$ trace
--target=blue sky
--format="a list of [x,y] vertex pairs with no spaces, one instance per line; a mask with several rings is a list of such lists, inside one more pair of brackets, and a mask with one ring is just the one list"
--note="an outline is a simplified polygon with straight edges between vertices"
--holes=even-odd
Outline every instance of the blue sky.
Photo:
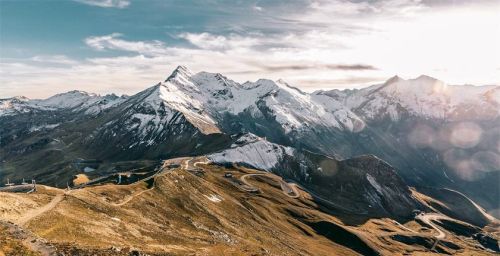
[[431,75],[450,83],[500,84],[500,37],[500,1],[404,0],[366,1],[358,0],[246,1],[74,0],[18,0],[14,1],[0,0],[0,98],[21,95],[32,97],[46,97],[55,93],[78,89],[102,94],[112,92],[131,94],[139,91],[164,79],[178,65],[185,65],[194,71],[219,72],[239,82],[261,78],[282,79],[307,91],[319,89],[360,87],[382,81],[395,74],[410,78],[423,74]]

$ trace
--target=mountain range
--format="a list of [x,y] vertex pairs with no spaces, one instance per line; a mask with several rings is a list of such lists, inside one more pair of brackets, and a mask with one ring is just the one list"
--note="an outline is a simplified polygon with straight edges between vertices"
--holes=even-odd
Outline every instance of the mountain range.
[[[498,227],[500,212],[500,86],[449,85],[432,77],[424,76],[407,80],[395,76],[385,82],[361,89],[343,90],[323,90],[307,93],[281,80],[276,81],[261,79],[254,82],[238,83],[218,73],[193,72],[180,65],[163,81],[132,96],[100,95],[79,91],[58,94],[46,99],[30,99],[23,97],[0,99],[0,180],[19,182],[23,179],[34,179],[39,183],[61,188],[70,187],[76,189],[65,192],[49,192],[55,189],[41,190],[56,204],[66,199],[60,208],[43,208],[66,223],[73,223],[79,229],[78,219],[61,213],[82,208],[73,197],[95,208],[98,213],[115,214],[115,210],[103,210],[128,203],[109,203],[112,197],[139,189],[144,180],[155,201],[138,200],[134,209],[150,208],[159,204],[173,211],[182,226],[190,211],[172,197],[162,197],[173,188],[186,205],[199,205],[198,189],[202,187],[216,194],[204,197],[215,203],[222,201],[221,194],[247,209],[246,196],[237,194],[232,186],[237,186],[242,192],[259,193],[244,177],[263,176],[282,180],[275,184],[261,177],[257,179],[269,194],[261,194],[257,205],[249,212],[270,211],[268,207],[278,207],[281,218],[289,223],[301,222],[299,230],[309,229],[359,254],[378,255],[380,251],[412,251],[415,245],[443,253],[453,253],[468,248],[498,251],[498,242],[487,233],[491,226]],[[403,227],[398,223],[416,219],[420,226],[437,229],[428,218],[436,218],[434,212],[440,213],[439,226],[458,236],[465,236],[476,241],[475,245],[442,241],[436,250],[439,239],[433,244],[421,237],[403,235],[379,236],[380,232]],[[29,228],[66,244],[67,231],[31,224]],[[209,214],[205,211],[191,217],[214,219],[228,223],[227,215],[214,208]],[[0,201],[1,212],[16,223],[25,223],[18,210],[3,206]],[[240,237],[232,228],[227,228],[209,234],[230,244],[235,242],[222,234]],[[377,244],[385,239],[412,246],[404,250]],[[113,237],[134,235],[138,232],[110,231],[109,241],[115,241]],[[331,228],[351,238],[344,240],[328,235]],[[15,205],[42,204],[33,198],[23,199]],[[195,173],[183,187],[176,184],[188,173]],[[79,211],[88,218],[94,218],[97,212]],[[139,220],[148,223],[161,217],[150,216]],[[342,220],[342,225],[331,222],[331,215]],[[270,229],[288,224],[268,223]],[[371,231],[377,219],[381,230]],[[121,242],[135,244],[135,238],[128,238]],[[98,226],[112,224],[101,218]],[[151,236],[147,239],[164,239],[165,235]],[[234,214],[245,217],[248,213],[238,210]],[[380,239],[368,242],[371,233]],[[119,178],[115,188],[103,184],[115,184],[117,174]],[[130,214],[129,210],[121,213],[124,219]],[[125,188],[118,188],[123,176]],[[144,198],[141,192],[130,197]],[[300,211],[296,203],[290,199],[300,200]],[[132,218],[127,229],[134,229]],[[199,243],[186,238],[192,246]],[[174,175],[171,168],[180,168]],[[207,159],[192,164],[198,158]],[[297,253],[299,246],[289,252]],[[82,248],[82,240],[75,248]],[[254,223],[244,229],[253,229]],[[142,248],[155,251],[153,247]],[[276,199],[284,196],[287,200]]]
[[[220,74],[203,72],[195,73],[180,65],[166,80],[131,96],[99,95],[78,91],[59,94],[43,100],[32,100],[21,96],[0,100],[1,167],[0,178],[18,179],[31,176],[53,185],[62,186],[84,167],[74,162],[83,161],[92,162],[101,174],[117,169],[113,163],[135,160],[156,160],[179,156],[208,154],[227,149],[244,134],[251,134],[281,146],[331,157],[340,160],[362,155],[374,155],[390,164],[410,186],[439,188],[446,187],[462,191],[497,216],[500,207],[498,186],[500,165],[499,155],[500,135],[500,86],[451,85],[427,76],[406,80],[396,76],[383,83],[361,89],[319,91],[307,93],[284,82],[261,79],[255,82],[238,83]],[[264,169],[272,170],[270,162]]]

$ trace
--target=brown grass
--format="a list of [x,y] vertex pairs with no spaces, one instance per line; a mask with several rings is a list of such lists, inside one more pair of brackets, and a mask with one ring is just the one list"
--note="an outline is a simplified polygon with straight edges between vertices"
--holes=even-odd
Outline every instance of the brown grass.
[[[317,205],[304,191],[300,193],[307,196],[297,199],[291,198],[285,195],[276,183],[269,179],[252,179],[251,184],[259,187],[261,193],[255,194],[242,191],[227,179],[223,177],[225,172],[232,172],[236,178],[244,173],[239,170],[208,165],[203,167],[205,174],[200,177],[182,169],[166,172],[156,178],[154,188],[141,194],[120,207],[114,205],[149,188],[145,182],[131,185],[108,185],[86,188],[72,191],[52,210],[28,222],[27,227],[38,235],[62,246],[69,245],[89,251],[96,250],[104,250],[114,247],[140,250],[155,255],[169,254],[176,255],[360,255],[347,245],[342,245],[318,233],[306,223],[317,222],[330,222],[345,228],[385,255],[400,255],[407,252],[426,252],[426,248],[408,245],[392,240],[390,236],[396,234],[409,234],[387,219],[371,220],[359,226],[346,226],[337,218],[318,209]],[[56,192],[47,190],[39,190],[38,195],[30,195],[25,198],[40,204],[50,200]],[[457,238],[452,237],[448,239],[464,248],[463,252],[476,252],[471,244],[466,244]],[[421,227],[416,221],[404,224],[409,228],[420,231]],[[223,199],[219,202],[212,202],[208,198],[213,195]],[[432,237],[432,231],[419,233],[419,235]]]

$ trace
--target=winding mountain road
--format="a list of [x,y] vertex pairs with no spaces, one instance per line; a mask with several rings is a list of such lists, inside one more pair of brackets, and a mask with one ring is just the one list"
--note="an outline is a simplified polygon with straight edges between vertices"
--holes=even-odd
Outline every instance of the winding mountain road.
[[153,179],[153,183],[151,187],[147,189],[133,194],[126,199],[119,203],[112,203],[113,206],[119,207],[124,205],[128,203],[135,198],[145,193],[154,189],[156,185],[156,177],[162,173],[164,172],[164,164],[163,163],[161,168],[160,166],[159,169],[152,175],[137,181],[130,184],[128,185],[131,185],[146,181],[150,179]]
[[[200,159],[196,158],[198,157],[194,157],[184,161],[182,165],[184,170],[191,171],[195,170],[195,167],[198,167],[199,164],[208,164],[211,162],[206,158],[204,157]],[[196,159],[198,159],[199,160],[193,163],[192,161]]]
[[254,173],[250,174],[246,174],[240,177],[241,182],[248,187],[250,188],[248,189],[243,188],[249,192],[254,192],[258,191],[258,189],[247,181],[247,178],[260,176],[270,178],[278,181],[284,194],[292,198],[298,198],[300,197],[300,193],[296,187],[297,186],[292,186],[281,179],[283,178],[266,173]]
[[441,219],[452,219],[448,217],[440,214],[434,213],[428,213],[424,214],[421,214],[415,217],[430,226],[439,233],[433,237],[437,238],[430,250],[434,250],[439,241],[445,238],[446,237],[446,233],[440,229],[437,225],[433,223],[433,221]]

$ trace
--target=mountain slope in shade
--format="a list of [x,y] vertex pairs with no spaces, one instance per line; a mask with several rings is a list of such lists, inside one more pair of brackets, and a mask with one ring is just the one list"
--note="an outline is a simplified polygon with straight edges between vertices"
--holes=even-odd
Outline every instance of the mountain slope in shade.
[[367,127],[354,136],[352,145],[359,145],[357,151],[349,151],[357,147],[348,147],[343,156],[352,156],[358,154],[374,154],[395,166],[408,183],[414,186],[446,187],[459,190],[467,194],[498,216],[500,207],[498,180],[500,176],[500,151],[498,147],[500,140],[500,107],[499,86],[448,85],[441,81],[427,76],[422,76],[415,79],[405,80],[396,76],[381,84],[358,90],[346,90],[318,91],[312,94],[326,98],[330,101],[345,105],[365,121]]
[[384,217],[405,218],[412,216],[413,210],[420,208],[420,204],[412,197],[409,189],[402,179],[397,174],[393,167],[373,156],[362,156],[340,161],[329,157],[275,144],[251,134],[247,134],[240,137],[230,148],[207,156],[210,161],[224,165],[234,163],[275,173],[286,179],[295,181],[320,198],[330,202],[335,209],[345,214],[353,214]]
[[199,152],[218,149],[209,147],[208,145],[215,145],[226,140],[229,136],[221,132],[210,116],[206,114],[196,100],[185,98],[183,94],[177,92],[177,82],[183,77],[178,73],[169,78],[165,83],[161,83],[130,97],[118,107],[107,113],[100,118],[100,125],[96,129],[91,138],[83,142],[90,147],[100,145],[107,150],[101,149],[101,157],[108,157],[124,159],[138,159],[142,158],[153,159],[162,158],[173,155],[193,154]]

